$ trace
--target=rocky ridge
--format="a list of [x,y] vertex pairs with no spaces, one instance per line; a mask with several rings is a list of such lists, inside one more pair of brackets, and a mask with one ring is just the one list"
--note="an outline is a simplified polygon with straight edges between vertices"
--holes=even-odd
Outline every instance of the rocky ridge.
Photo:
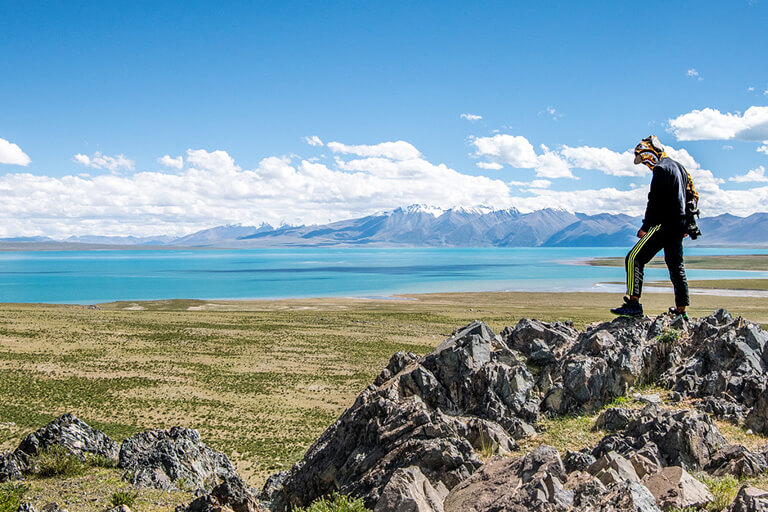
[[[416,511],[420,512],[558,510],[645,511],[704,506],[714,498],[693,473],[750,478],[768,471],[768,445],[756,453],[740,445],[729,444],[712,420],[712,416],[725,418],[768,435],[766,407],[768,364],[768,335],[758,326],[721,310],[692,322],[666,315],[639,319],[618,318],[577,331],[569,323],[549,323],[525,319],[495,335],[486,324],[475,322],[458,330],[431,353],[421,357],[397,352],[379,376],[314,444],[292,469],[272,476],[262,492],[264,504],[277,512],[286,512],[335,491],[361,497],[374,512]],[[520,439],[536,436],[540,415],[556,416],[600,411],[595,427],[608,432],[596,445],[563,455],[543,444],[526,455],[512,456]],[[639,397],[648,404],[642,410],[604,407],[638,387],[652,384],[668,388],[674,400],[695,403],[696,409],[664,409],[657,394]],[[745,487],[728,510],[758,510],[766,492]],[[497,456],[483,462],[479,454]]]

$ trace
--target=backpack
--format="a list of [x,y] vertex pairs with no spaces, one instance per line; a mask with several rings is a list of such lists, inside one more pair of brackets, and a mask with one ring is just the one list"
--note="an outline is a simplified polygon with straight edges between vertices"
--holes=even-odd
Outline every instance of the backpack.
[[702,234],[695,219],[700,216],[700,211],[698,208],[699,194],[695,187],[691,175],[686,169],[685,172],[687,177],[686,190],[685,219],[686,231],[692,240],[696,240]]

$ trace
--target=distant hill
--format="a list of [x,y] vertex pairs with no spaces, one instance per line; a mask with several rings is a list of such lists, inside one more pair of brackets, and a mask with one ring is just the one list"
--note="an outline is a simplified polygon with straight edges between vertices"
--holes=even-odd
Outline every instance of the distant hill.
[[[359,218],[344,220],[322,225],[273,227],[267,224],[256,226],[230,225],[217,226],[180,237],[159,236],[138,238],[129,237],[80,236],[61,241],[70,245],[87,244],[134,246],[251,248],[268,247],[388,246],[444,247],[527,247],[632,246],[642,219],[621,214],[602,214],[590,215],[555,209],[544,209],[524,214],[514,208],[498,210],[486,207],[441,209],[424,205],[412,205]],[[768,213],[756,213],[745,218],[727,214],[701,219],[699,223],[703,236],[695,242],[689,241],[686,245],[703,246],[768,246]],[[0,239],[0,249],[4,242],[17,246],[25,242],[55,244],[53,240],[42,237]]]

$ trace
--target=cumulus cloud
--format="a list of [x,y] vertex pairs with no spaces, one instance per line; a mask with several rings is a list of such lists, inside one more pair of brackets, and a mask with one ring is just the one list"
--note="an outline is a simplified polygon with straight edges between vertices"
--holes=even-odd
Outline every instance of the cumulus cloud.
[[499,170],[503,168],[503,165],[499,163],[493,162],[477,162],[476,165],[479,168],[489,170]]
[[28,155],[24,153],[18,145],[10,142],[7,140],[0,138],[0,164],[7,164],[25,166],[29,165],[31,161]]
[[162,157],[158,158],[158,162],[165,167],[170,168],[178,169],[182,169],[184,164],[183,156],[173,157],[169,155],[165,155]]
[[731,181],[740,183],[749,182],[768,182],[768,176],[765,175],[765,166],[760,166],[756,168],[751,170],[750,170],[744,175],[735,176],[728,179]]
[[698,81],[702,81],[703,79],[700,75],[700,74],[695,68],[687,69],[686,76],[690,78],[697,79]]
[[762,152],[763,153],[768,154],[768,144],[760,146],[757,149],[758,152]]
[[134,161],[127,158],[122,154],[115,156],[111,156],[105,155],[100,152],[96,152],[92,155],[88,155],[80,153],[74,155],[73,160],[78,163],[88,167],[99,169],[105,169],[114,172],[120,170],[133,170],[135,165]]
[[435,164],[422,158],[402,159],[403,153],[384,145],[378,151],[357,149],[357,153],[389,154],[393,157],[367,156],[323,163],[274,156],[265,158],[254,168],[243,169],[227,152],[190,149],[185,153],[186,167],[179,171],[138,172],[126,175],[104,174],[51,177],[20,173],[0,175],[0,192],[5,200],[0,215],[0,236],[43,235],[58,237],[87,234],[126,235],[183,234],[220,224],[311,224],[351,218],[414,203],[428,203],[443,208],[489,204],[501,207],[510,207],[509,188],[501,180],[463,174],[443,164]]
[[730,140],[734,139],[759,142],[768,141],[768,107],[758,106],[752,106],[743,113],[721,113],[718,109],[706,108],[686,113],[668,121],[670,130],[679,141],[700,140]]
[[467,120],[471,122],[477,121],[482,119],[484,118],[480,115],[473,114],[467,113],[461,113],[460,118]]
[[501,134],[490,137],[477,137],[470,140],[476,149],[474,156],[488,161],[476,163],[478,167],[486,169],[498,169],[502,164],[517,168],[534,168],[538,178],[576,178],[572,172],[573,168],[596,170],[614,176],[642,176],[650,173],[646,167],[635,165],[633,153],[629,150],[619,153],[609,149],[585,146],[577,147],[562,146],[559,150],[551,150],[546,146],[541,145],[541,152],[537,155],[533,146],[525,137]]
[[381,157],[396,160],[406,160],[419,158],[421,154],[414,146],[407,142],[400,140],[393,142],[385,142],[373,145],[347,145],[337,142],[331,142],[327,144],[328,148],[335,153],[344,154],[349,154],[366,157]]
[[316,135],[312,135],[314,136],[308,136],[303,138],[304,142],[310,145],[311,146],[323,146],[324,144],[320,138]]

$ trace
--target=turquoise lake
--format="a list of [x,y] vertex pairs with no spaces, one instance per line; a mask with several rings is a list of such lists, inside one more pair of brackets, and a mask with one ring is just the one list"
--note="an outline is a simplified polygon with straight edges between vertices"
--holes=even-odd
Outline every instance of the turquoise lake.
[[[628,248],[594,248],[326,248],[235,250],[141,250],[6,252],[0,253],[0,302],[35,302],[88,304],[124,300],[143,300],[180,298],[227,299],[310,297],[378,297],[404,293],[472,291],[608,291],[621,293],[620,286],[597,286],[602,282],[625,280],[623,268],[593,267],[572,262],[602,256],[624,256]],[[768,272],[714,271],[688,269],[688,279],[768,277]],[[768,250],[691,248],[686,250],[686,255],[725,254],[767,254]],[[647,269],[646,280],[667,280],[666,269]]]

